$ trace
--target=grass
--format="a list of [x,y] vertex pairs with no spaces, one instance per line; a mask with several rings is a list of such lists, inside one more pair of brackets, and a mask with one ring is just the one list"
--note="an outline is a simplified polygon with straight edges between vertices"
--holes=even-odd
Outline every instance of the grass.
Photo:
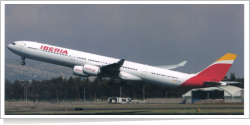
[[[60,114],[67,115],[93,115],[98,114],[96,115],[109,114],[119,115],[126,114],[140,115],[149,114],[157,114],[161,115],[168,114],[202,114],[232,114],[237,113],[244,114],[244,105],[242,104],[212,104],[214,105],[209,104],[205,105],[206,104],[199,105],[169,104],[94,104],[90,105],[46,105],[48,106],[38,105],[37,104],[36,109],[31,109],[31,106],[6,106],[5,109],[5,115],[38,115],[45,114],[56,115]],[[84,110],[80,111],[75,111],[74,109],[76,108],[84,108]],[[201,108],[199,112],[198,113],[197,108]],[[208,109],[210,108],[218,108],[216,109]],[[226,108],[223,107],[228,107]]]

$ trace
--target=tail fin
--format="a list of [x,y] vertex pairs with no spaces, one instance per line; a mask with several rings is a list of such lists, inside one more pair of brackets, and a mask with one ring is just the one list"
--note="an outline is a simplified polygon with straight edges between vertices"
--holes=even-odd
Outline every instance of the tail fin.
[[196,75],[199,76],[200,76],[209,78],[214,81],[219,81],[223,80],[223,79],[233,63],[237,56],[236,54],[228,53],[226,54],[219,59],[203,70]]

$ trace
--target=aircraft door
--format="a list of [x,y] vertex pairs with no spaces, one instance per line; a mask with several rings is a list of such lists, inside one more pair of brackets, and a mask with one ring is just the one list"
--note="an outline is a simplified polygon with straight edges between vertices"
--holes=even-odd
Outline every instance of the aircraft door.
[[147,70],[147,68],[145,66],[142,70],[141,76],[142,75],[146,76]]
[[22,50],[23,50],[24,45],[27,45],[23,42],[21,42],[19,46],[19,49]]
[[75,61],[75,60],[77,56],[74,52],[71,56],[71,60],[74,61]]

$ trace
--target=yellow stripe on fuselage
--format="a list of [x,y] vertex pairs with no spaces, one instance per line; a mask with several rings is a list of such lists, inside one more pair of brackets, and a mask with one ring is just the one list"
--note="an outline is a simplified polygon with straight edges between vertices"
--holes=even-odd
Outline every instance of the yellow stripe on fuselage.
[[236,54],[228,53],[226,54],[216,61],[217,63],[217,61],[228,60],[236,60],[234,59],[238,56]]

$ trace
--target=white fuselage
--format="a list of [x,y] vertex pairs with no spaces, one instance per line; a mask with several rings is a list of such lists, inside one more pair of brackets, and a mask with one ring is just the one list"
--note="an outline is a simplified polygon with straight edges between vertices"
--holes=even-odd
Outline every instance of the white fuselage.
[[[14,43],[16,45],[10,44],[8,46],[9,49],[16,54],[29,59],[41,61],[46,62],[73,68],[74,66],[78,65],[82,65],[88,64],[100,67],[114,63],[118,62],[120,60],[119,59],[93,54],[79,51],[60,47],[55,46],[41,43],[25,41],[18,41]],[[147,82],[160,84],[166,86],[170,88],[175,88],[179,86],[188,79],[194,75],[174,71],[160,68],[143,64],[136,63],[128,61],[125,61],[120,69],[120,71],[130,74],[139,78],[139,79],[136,80],[142,80]]]

